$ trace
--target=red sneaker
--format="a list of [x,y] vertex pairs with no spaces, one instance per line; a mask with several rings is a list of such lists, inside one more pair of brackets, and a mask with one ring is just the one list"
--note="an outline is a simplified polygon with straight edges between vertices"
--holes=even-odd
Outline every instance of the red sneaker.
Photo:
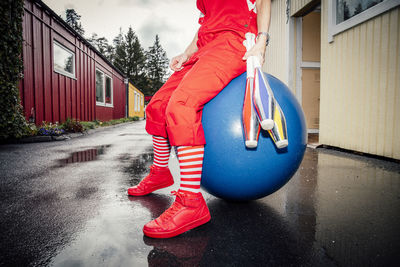
[[157,238],[167,238],[175,236],[208,222],[211,218],[208,208],[201,193],[194,193],[178,190],[179,192],[173,191],[172,194],[176,195],[176,199],[172,206],[156,219],[151,221],[144,226],[143,231],[146,236]]
[[174,181],[172,176],[168,167],[163,168],[153,165],[150,168],[150,173],[137,185],[128,189],[128,195],[133,196],[141,196],[149,194],[154,191],[163,188],[173,185]]

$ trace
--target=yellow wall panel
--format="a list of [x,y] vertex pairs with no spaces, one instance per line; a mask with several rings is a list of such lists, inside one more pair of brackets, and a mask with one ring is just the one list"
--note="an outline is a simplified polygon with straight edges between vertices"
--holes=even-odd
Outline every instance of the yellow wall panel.
[[334,37],[334,42],[329,43],[327,30],[328,8],[325,1],[322,1],[321,58],[321,90],[320,139],[321,143],[383,156],[400,159],[400,89],[399,81],[400,77],[399,58],[400,43],[399,30],[400,21],[398,8],[391,10],[339,34]]
[[271,40],[267,48],[266,52],[266,56],[265,63],[262,69],[268,73],[273,75],[284,82],[284,83],[288,84],[288,65],[287,67],[288,59],[287,46],[288,40],[286,18],[286,0],[276,0],[272,1],[271,8],[271,17],[270,30]]
[[129,84],[129,106],[128,111],[129,117],[134,117],[136,116],[140,118],[144,118],[144,97],[143,93],[130,83]]

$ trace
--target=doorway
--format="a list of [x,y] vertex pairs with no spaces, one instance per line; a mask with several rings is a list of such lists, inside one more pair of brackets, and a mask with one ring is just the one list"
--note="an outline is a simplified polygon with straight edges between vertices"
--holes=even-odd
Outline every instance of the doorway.
[[314,142],[318,142],[320,105],[320,77],[321,33],[321,17],[320,4],[312,11],[296,19],[296,34],[297,38],[296,43],[296,73],[296,95],[304,111],[306,119],[307,129],[310,139]]

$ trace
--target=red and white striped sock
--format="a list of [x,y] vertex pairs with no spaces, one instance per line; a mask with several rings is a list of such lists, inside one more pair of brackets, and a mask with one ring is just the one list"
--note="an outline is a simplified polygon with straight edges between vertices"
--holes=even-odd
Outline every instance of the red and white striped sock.
[[178,146],[177,150],[178,154],[178,157],[180,168],[181,179],[180,190],[192,192],[197,193],[200,191],[200,187],[202,170],[204,153],[204,144],[199,146]]
[[158,136],[153,136],[153,143],[154,159],[153,163],[155,166],[162,167],[168,167],[168,163],[170,154],[171,147],[169,143],[168,139]]

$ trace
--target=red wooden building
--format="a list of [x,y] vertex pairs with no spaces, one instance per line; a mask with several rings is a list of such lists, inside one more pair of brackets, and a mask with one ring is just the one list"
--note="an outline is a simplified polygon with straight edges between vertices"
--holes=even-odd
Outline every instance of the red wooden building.
[[27,119],[34,119],[35,123],[40,125],[42,121],[53,122],[64,122],[68,117],[84,121],[89,121],[97,119],[102,121],[126,117],[126,95],[127,89],[124,81],[125,75],[117,69],[100,53],[53,11],[41,1],[35,0],[25,0],[23,24],[23,33],[24,43],[23,47],[24,77],[20,84],[21,99],[25,114]]

